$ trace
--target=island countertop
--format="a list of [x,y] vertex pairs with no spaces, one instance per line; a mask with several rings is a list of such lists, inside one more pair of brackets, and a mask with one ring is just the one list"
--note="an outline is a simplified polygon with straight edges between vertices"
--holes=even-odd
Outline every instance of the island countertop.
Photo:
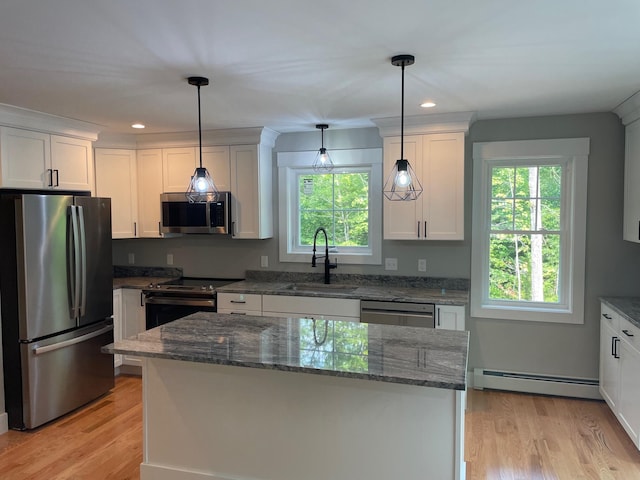
[[459,390],[465,390],[469,339],[468,332],[379,325],[331,320],[320,320],[209,313],[200,312],[104,347],[103,352],[137,356],[314,374]]

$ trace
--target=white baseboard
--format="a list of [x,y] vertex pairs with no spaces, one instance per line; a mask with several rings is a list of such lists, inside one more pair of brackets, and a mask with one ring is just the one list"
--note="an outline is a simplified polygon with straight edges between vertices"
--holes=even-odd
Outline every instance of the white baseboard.
[[471,386],[476,389],[491,389],[570,397],[602,400],[599,391],[598,379],[559,376],[476,368],[468,376]]

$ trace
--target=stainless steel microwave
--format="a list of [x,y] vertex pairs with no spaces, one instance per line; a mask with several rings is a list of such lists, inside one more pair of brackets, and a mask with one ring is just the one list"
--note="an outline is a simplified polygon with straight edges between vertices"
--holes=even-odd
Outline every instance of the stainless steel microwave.
[[219,192],[215,200],[199,203],[192,203],[188,201],[184,193],[161,193],[162,233],[203,234],[231,234],[231,192]]

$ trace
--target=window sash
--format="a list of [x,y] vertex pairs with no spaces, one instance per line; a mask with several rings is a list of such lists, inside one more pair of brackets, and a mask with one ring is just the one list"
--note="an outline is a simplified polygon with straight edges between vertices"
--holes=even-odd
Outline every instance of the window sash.
[[[470,312],[472,317],[568,323],[584,323],[584,265],[586,221],[586,193],[589,138],[575,139],[541,140],[476,143],[473,148],[474,170],[474,184],[471,292]],[[490,250],[490,235],[499,233],[534,235],[560,235],[560,277],[558,285],[558,302],[543,302],[527,300],[493,299],[489,296]],[[503,166],[514,168],[530,166],[549,166],[560,165],[562,172],[560,206],[561,212],[559,228],[535,230],[526,228],[502,225],[498,228],[492,229],[491,205],[492,193],[492,168]]]

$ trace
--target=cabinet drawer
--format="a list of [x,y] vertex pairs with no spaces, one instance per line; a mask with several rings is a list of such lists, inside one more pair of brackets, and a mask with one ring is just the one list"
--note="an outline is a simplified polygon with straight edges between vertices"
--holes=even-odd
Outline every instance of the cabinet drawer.
[[608,325],[617,332],[619,329],[620,320],[620,316],[609,307],[607,305],[601,304],[601,322]]
[[224,312],[229,313],[230,311],[260,313],[262,312],[262,295],[258,294],[226,293],[217,293],[217,308],[218,312]]
[[640,352],[640,329],[624,318],[619,317],[619,333],[621,338],[625,340],[634,348]]

